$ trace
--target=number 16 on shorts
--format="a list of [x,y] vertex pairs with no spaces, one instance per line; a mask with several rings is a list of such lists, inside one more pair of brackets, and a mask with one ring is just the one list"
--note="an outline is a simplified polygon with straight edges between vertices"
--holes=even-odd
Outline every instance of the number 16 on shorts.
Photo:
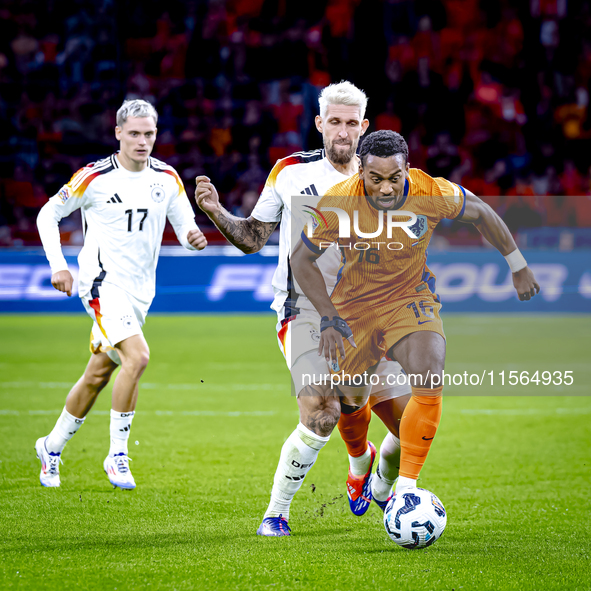
[[419,325],[421,325],[430,322],[434,322],[436,319],[434,312],[433,305],[428,301],[420,300],[417,307],[417,302],[413,302],[409,303],[406,307],[414,312],[415,316],[417,319]]

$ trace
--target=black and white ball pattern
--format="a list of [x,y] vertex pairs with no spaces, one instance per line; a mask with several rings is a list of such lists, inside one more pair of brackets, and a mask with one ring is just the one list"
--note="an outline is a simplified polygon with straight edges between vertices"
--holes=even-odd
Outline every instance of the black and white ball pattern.
[[384,523],[386,531],[392,540],[401,547],[409,549],[420,549],[431,545],[442,535],[447,523],[447,515],[443,505],[436,495],[425,489],[417,488],[402,491],[394,496],[387,505],[384,515]]

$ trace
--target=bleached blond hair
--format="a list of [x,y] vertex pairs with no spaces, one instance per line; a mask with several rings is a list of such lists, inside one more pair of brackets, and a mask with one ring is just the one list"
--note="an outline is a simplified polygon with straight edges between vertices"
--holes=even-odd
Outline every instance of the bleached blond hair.
[[156,109],[147,101],[140,99],[131,99],[129,100],[125,100],[117,112],[116,117],[116,122],[117,126],[122,127],[129,117],[152,117],[156,125],[158,121],[158,115]]
[[320,94],[319,99],[319,103],[320,115],[323,119],[326,118],[328,107],[330,105],[337,105],[358,106],[360,111],[360,120],[364,119],[365,112],[368,100],[366,94],[360,89],[348,81],[340,81],[342,82],[332,84],[324,88]]

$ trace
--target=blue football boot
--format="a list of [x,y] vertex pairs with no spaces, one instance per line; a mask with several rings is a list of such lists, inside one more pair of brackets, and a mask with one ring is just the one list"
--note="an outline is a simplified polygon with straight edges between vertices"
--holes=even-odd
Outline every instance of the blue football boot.
[[284,536],[290,536],[291,531],[288,525],[288,521],[281,514],[277,517],[270,517],[264,518],[261,524],[257,530],[257,535],[273,537]]

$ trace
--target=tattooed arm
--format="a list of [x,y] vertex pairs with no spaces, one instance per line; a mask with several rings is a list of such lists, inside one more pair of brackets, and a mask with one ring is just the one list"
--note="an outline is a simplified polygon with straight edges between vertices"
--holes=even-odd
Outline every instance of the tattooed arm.
[[247,218],[242,218],[232,215],[221,206],[217,215],[205,211],[228,241],[246,254],[250,254],[258,252],[264,246],[279,222],[262,222],[250,216]]
[[227,240],[243,252],[249,254],[258,252],[265,244],[279,222],[262,222],[252,217],[242,218],[232,215],[220,204],[218,192],[207,176],[198,176],[196,180],[195,200],[198,206],[207,214]]

